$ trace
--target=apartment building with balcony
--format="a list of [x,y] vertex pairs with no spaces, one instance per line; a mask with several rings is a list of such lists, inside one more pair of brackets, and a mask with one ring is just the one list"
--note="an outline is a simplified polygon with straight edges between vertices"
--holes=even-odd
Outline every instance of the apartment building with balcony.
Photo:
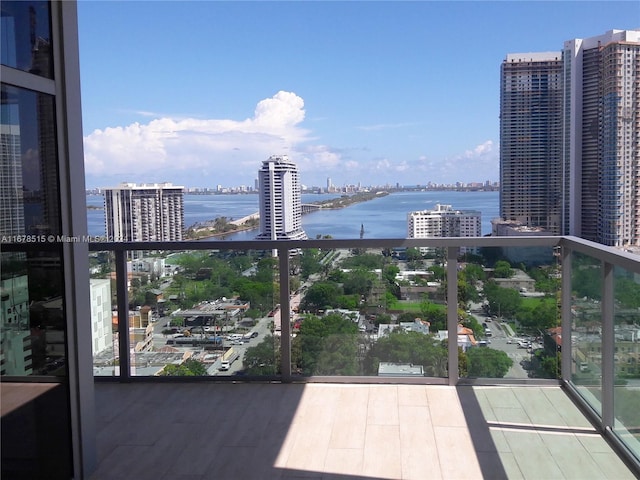
[[90,279],[91,310],[92,340],[93,355],[96,355],[108,348],[112,347],[114,338],[113,333],[111,283],[110,279]]
[[567,222],[569,227],[568,233],[607,245],[622,248],[640,248],[640,30],[612,30],[600,35],[582,39],[573,39],[565,42],[563,52],[564,99],[563,142],[563,169],[570,175],[565,180],[565,202],[569,207]]
[[612,30],[600,35],[583,39],[573,39],[565,42],[562,51],[508,54],[501,67],[500,134],[500,216],[504,222],[517,222],[527,227],[541,228],[555,234],[571,234],[612,247],[637,249],[640,245],[639,131],[640,103],[640,30]]
[[285,155],[274,155],[262,162],[262,166],[258,173],[259,194],[260,232],[256,238],[260,240],[280,240],[289,239],[294,240],[307,238],[302,226],[301,187],[297,165]]
[[556,235],[562,232],[562,142],[562,52],[537,53],[508,54],[501,66],[500,108],[500,216],[504,221],[517,222],[527,226],[542,228]]
[[459,210],[455,209],[450,205],[445,205],[437,204],[435,208],[431,210],[412,211],[407,214],[407,222],[408,238],[427,238],[450,237],[476,237],[481,236],[481,212],[473,210]]
[[106,233],[108,239],[115,241],[167,241],[182,240],[184,228],[184,187],[167,182],[150,184],[121,183],[118,187],[104,189]]

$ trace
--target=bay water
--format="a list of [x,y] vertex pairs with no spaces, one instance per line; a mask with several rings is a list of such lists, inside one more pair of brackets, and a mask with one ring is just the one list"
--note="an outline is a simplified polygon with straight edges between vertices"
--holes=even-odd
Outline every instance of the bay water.
[[[303,215],[302,220],[303,228],[309,238],[328,235],[336,239],[355,239],[360,238],[361,227],[365,228],[363,238],[407,238],[407,214],[413,211],[434,209],[437,204],[451,205],[454,209],[465,210],[476,210],[481,211],[482,235],[491,234],[491,220],[499,216],[499,191],[409,191],[394,193],[372,200],[351,205],[345,208],[333,210],[320,210]],[[258,212],[258,194],[200,195],[186,194],[184,198],[185,212],[185,226],[225,216],[228,220],[238,219]],[[105,234],[104,209],[87,209],[89,235],[101,236]],[[227,235],[223,240],[253,240],[257,234],[257,229]],[[302,203],[311,203],[337,197],[335,194],[302,194]],[[99,195],[87,195],[87,206],[103,207],[103,197]]]

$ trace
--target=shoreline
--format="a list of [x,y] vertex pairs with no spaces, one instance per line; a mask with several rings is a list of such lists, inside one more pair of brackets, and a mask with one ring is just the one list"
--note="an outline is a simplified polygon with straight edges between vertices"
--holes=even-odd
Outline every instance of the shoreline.
[[[237,220],[229,221],[227,225],[234,225],[235,228],[222,232],[215,232],[211,231],[218,218],[207,221],[212,223],[212,227],[201,227],[197,229],[194,224],[185,231],[185,240],[201,240],[222,237],[240,232],[259,229],[259,213],[254,213]],[[333,210],[342,209],[355,204],[361,203],[383,197],[389,195],[389,192],[382,190],[343,196],[333,199],[311,203],[318,206],[322,209]],[[245,225],[250,222],[252,225]],[[202,236],[197,235],[202,232]],[[210,230],[205,233],[208,228]],[[192,235],[188,234],[192,231]]]

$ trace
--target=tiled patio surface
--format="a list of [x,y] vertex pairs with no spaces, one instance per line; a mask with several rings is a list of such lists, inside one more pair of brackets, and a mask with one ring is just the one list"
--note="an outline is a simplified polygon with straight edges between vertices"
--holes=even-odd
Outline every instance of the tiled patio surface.
[[567,479],[631,479],[635,477],[559,387],[459,387],[408,385],[147,383],[121,384],[96,384],[98,435],[98,467],[91,480],[126,479],[172,480],[343,479]]

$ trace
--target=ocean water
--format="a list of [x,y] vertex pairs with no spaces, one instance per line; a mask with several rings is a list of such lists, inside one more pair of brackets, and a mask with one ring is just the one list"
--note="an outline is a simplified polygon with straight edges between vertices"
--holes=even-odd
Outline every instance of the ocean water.
[[[399,192],[337,210],[322,210],[303,215],[302,223],[308,238],[314,238],[318,235],[329,235],[337,239],[360,239],[361,225],[364,229],[364,238],[407,238],[407,215],[410,211],[433,209],[436,204],[445,204],[461,210],[476,210],[481,211],[482,235],[491,234],[491,220],[499,215],[499,191],[481,192],[432,191],[424,192]],[[185,225],[190,226],[196,223],[224,216],[230,219],[236,219],[258,212],[258,195],[238,194],[236,195],[185,195]],[[88,214],[89,235],[104,235],[104,211],[89,209]],[[247,231],[228,235],[225,240],[253,240],[258,231]],[[306,194],[301,197],[304,204],[335,197],[335,195],[319,194]],[[103,197],[90,195],[87,199],[87,205],[103,206]]]

